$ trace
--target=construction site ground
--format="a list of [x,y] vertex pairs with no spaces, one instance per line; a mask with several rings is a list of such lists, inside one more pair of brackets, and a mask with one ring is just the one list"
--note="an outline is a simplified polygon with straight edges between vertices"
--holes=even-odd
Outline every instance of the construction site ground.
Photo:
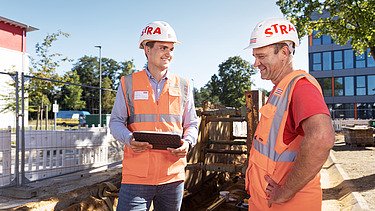
[[[330,161],[335,164],[335,168],[329,172],[331,187],[323,189],[323,193],[326,199],[334,200],[339,203],[341,209],[345,209],[358,208],[368,210],[375,210],[375,146],[366,146],[346,145],[343,134],[336,134],[336,140],[335,145],[331,151]],[[329,162],[325,163],[329,165]]]
[[[4,190],[0,190],[3,196],[0,196],[0,210],[110,210],[107,205],[116,206],[117,201],[111,192],[117,192],[107,183],[110,183],[118,187],[120,182],[121,174],[120,168],[113,169],[98,173],[75,174],[62,176],[33,183],[26,187],[16,188],[11,188]],[[346,145],[342,134],[337,134],[334,148],[332,149],[330,157],[325,164],[321,172],[322,177],[323,197],[323,210],[375,210],[375,146],[350,146]],[[19,196],[27,197],[27,194],[36,196],[29,199],[20,199]],[[228,206],[223,203],[222,208],[218,207],[217,210],[228,210]],[[233,210],[239,210],[234,207]]]

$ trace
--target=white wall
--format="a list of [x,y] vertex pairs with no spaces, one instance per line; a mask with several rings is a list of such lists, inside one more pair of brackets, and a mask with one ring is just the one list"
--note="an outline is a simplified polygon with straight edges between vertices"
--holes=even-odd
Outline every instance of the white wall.
[[[29,71],[29,59],[28,54],[13,50],[6,49],[0,47],[0,72],[12,72],[17,71],[20,73],[24,71],[26,75]],[[8,85],[8,83],[12,81],[10,75],[0,74],[0,95],[9,95],[15,92],[15,88]],[[0,113],[0,128],[7,128],[8,126],[15,127],[16,119],[15,114],[11,112],[5,113]],[[0,111],[6,103],[2,98],[4,97],[0,97]],[[25,126],[28,126],[28,113],[26,109],[25,114]],[[27,104],[24,105],[27,107]],[[21,110],[21,104],[20,107]]]

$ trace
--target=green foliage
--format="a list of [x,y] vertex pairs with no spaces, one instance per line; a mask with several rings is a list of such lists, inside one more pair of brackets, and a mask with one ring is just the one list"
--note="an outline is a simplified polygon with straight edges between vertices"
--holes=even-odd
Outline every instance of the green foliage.
[[252,82],[251,81],[251,75],[255,74],[254,70],[249,63],[238,56],[234,56],[227,59],[226,61],[219,65],[218,75],[214,74],[209,81],[200,91],[195,93],[195,101],[198,105],[202,105],[202,100],[207,100],[215,104],[220,104],[229,107],[234,107],[238,108],[245,105],[245,99],[244,92],[251,89]]
[[[82,94],[83,91],[81,87],[76,85],[64,85],[61,89],[61,94],[62,100],[60,103],[60,110],[81,110],[85,108],[86,106],[86,102],[81,100]],[[65,82],[68,82],[74,84],[80,84],[80,80],[79,76],[76,71],[68,71],[64,76]]]
[[[73,70],[76,71],[79,76],[80,82],[80,84],[83,84],[93,86],[98,86],[99,88],[99,77],[97,73],[96,75],[97,69],[98,71],[99,63],[97,57],[84,56],[84,57],[79,58],[77,63],[73,65]],[[93,113],[93,110],[99,108],[99,93],[97,89],[89,88],[83,88],[82,96],[82,100],[86,102],[86,106],[87,110]]]
[[[2,87],[3,90],[5,90],[9,89],[10,91],[5,93],[1,93],[0,96],[0,100],[4,102],[5,102],[0,109],[0,113],[5,113],[10,112],[15,113],[16,111],[16,92],[15,88],[16,86],[15,79],[15,75],[11,75],[13,76],[9,76],[13,79],[6,82],[6,86],[5,83]],[[13,66],[8,70],[4,72],[7,72],[13,74],[17,74],[17,72],[15,70],[15,66]],[[21,96],[21,93],[19,93],[19,96]]]
[[211,89],[207,88],[208,86],[208,84],[205,85],[207,86],[200,88],[200,90],[199,90],[195,88],[193,89],[195,106],[198,107],[203,107],[205,101],[208,101],[214,104],[215,104],[219,105],[220,103],[219,99],[217,95],[212,95],[211,93]]
[[137,71],[135,68],[134,61],[135,60],[131,60],[129,61],[125,61],[120,63],[121,67],[121,70],[119,75],[117,79],[114,84],[115,84],[115,89],[117,89],[119,82],[122,76],[128,75],[133,73]]
[[111,113],[112,107],[113,107],[116,95],[116,93],[115,91],[111,89],[112,85],[112,80],[108,78],[110,77],[106,77],[103,79],[102,86],[103,89],[102,94],[102,113],[107,114]]
[[[29,82],[26,84],[29,100],[29,106],[30,116],[35,118],[39,107],[51,104],[54,100],[58,100],[60,105],[60,109],[80,110],[85,109],[93,113],[99,109],[99,92],[97,88],[99,87],[99,61],[98,57],[82,56],[73,67],[71,71],[67,72],[62,78],[55,72],[62,62],[71,61],[60,53],[53,52],[53,45],[61,36],[69,38],[69,34],[59,31],[57,33],[49,34],[45,37],[41,43],[37,43],[35,47],[36,57],[31,59],[30,75],[31,75]],[[129,61],[125,61],[120,63],[110,58],[102,58],[101,73],[102,71],[102,86],[103,90],[102,95],[102,108],[105,113],[110,113],[115,99],[115,92],[112,91],[117,88],[121,75],[127,75],[136,71],[133,60]],[[9,102],[5,107],[0,108],[2,112],[11,111],[15,110],[15,96],[14,92],[0,97]],[[72,83],[71,85],[53,82],[52,80],[60,81]],[[15,86],[15,82],[9,82],[10,88]],[[91,86],[92,87],[78,86],[72,84],[79,84]]]
[[[279,0],[276,2],[283,14],[290,18],[292,22],[296,25],[300,37],[312,34],[312,30],[319,31],[318,36],[325,34],[330,35],[337,44],[344,45],[349,42],[357,52],[359,54],[363,54],[369,47],[371,55],[375,58],[375,17],[374,13],[375,9],[375,0],[324,0]],[[327,10],[327,14],[322,12]]]
[[[102,68],[101,66],[102,72],[102,79],[105,79],[103,78],[108,77],[111,81],[116,82],[119,74],[121,74],[122,69],[122,65],[116,61],[112,59],[108,58],[102,58]],[[99,63],[96,63],[97,68],[95,73],[98,77],[97,76],[98,82],[98,87],[99,85]],[[108,88],[114,89],[117,87],[114,87],[112,83],[111,82],[111,87]]]
[[56,92],[56,86],[53,82],[37,79],[40,78],[46,78],[55,80],[59,80],[59,77],[56,73],[56,69],[60,66],[60,62],[69,61],[67,58],[62,56],[62,54],[56,52],[51,54],[52,48],[52,44],[57,41],[59,36],[69,37],[69,34],[59,31],[56,33],[54,33],[45,37],[42,43],[36,43],[36,50],[37,58],[31,58],[32,67],[30,67],[30,74],[33,76],[39,78],[31,78],[27,88],[29,95],[29,111],[32,113],[36,111],[39,106],[50,105],[53,98],[55,98]]
[[[102,88],[111,89],[117,89],[120,76],[128,74],[134,72],[134,64],[132,60],[123,62],[120,63],[112,59],[106,58],[102,58]],[[73,70],[77,71],[77,73],[80,77],[80,83],[82,84],[99,87],[99,61],[98,57],[84,56],[79,58],[77,63],[73,64]],[[86,104],[88,111],[92,112],[99,109],[99,93],[97,89],[89,88],[84,88],[83,90],[82,97]],[[108,78],[111,82],[109,87],[104,87],[104,78]],[[102,106],[104,110],[104,102],[102,99]],[[109,106],[112,107],[113,105]]]

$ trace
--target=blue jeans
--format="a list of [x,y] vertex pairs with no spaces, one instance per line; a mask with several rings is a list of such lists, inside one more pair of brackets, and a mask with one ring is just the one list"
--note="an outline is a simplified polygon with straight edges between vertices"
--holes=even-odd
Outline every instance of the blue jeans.
[[184,189],[184,185],[183,181],[180,181],[161,185],[149,185],[127,184],[122,184],[120,189],[118,202],[117,211],[148,211],[153,200],[153,206],[155,211],[179,211],[182,203],[183,193]]

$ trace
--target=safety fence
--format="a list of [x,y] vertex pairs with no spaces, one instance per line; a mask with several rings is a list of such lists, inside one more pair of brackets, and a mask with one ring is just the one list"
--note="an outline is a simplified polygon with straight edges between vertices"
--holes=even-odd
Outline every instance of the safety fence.
[[[11,150],[12,143],[10,130],[0,132],[0,187],[4,186],[11,185],[13,180],[18,176],[26,182],[34,181],[57,176],[74,172],[98,168],[106,168],[110,165],[118,164],[122,159],[122,147],[109,133],[107,127],[95,127],[93,128],[85,128],[77,130],[53,131],[33,130],[29,131],[25,131],[25,138],[24,150],[20,149],[24,158],[17,161],[17,155],[15,147]],[[17,166],[20,166],[20,174],[18,175]],[[18,162],[22,164],[17,165]]]
[[10,184],[11,180],[11,131],[10,129],[8,130],[0,130],[0,187],[5,186]]

